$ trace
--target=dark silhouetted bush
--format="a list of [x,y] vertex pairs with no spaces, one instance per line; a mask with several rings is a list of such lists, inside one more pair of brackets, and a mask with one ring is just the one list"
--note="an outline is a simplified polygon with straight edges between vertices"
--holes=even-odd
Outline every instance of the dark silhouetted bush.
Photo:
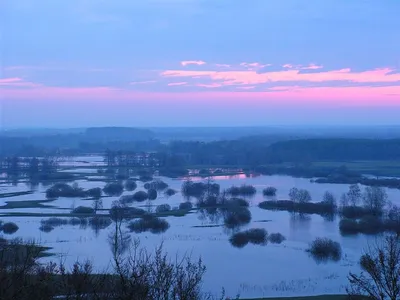
[[101,216],[97,216],[89,219],[89,224],[92,228],[99,229],[104,229],[111,225],[112,221],[110,217]]
[[115,221],[127,220],[135,218],[142,216],[146,213],[145,210],[138,208],[132,207],[128,207],[118,201],[114,201],[109,212],[111,219]]
[[152,215],[146,214],[140,220],[132,221],[128,226],[131,232],[139,233],[149,231],[152,233],[162,233],[166,231],[169,227],[169,223],[166,220],[158,218]]
[[102,191],[101,188],[97,187],[96,188],[92,188],[86,191],[86,196],[92,198],[96,199],[100,199],[102,195]]
[[179,210],[191,210],[193,208],[193,204],[190,202],[182,202],[184,203],[180,203],[179,206]]
[[153,180],[153,177],[150,175],[143,175],[139,177],[139,180],[143,182],[149,182]]
[[241,207],[249,207],[249,205],[248,201],[242,198],[231,198],[224,202],[225,207],[226,206]]
[[263,245],[267,243],[268,235],[267,231],[264,229],[251,229],[241,232],[235,233],[230,239],[231,244],[236,247],[241,248],[250,243],[258,245]]
[[310,214],[318,214],[323,215],[332,214],[336,213],[336,208],[328,203],[322,202],[313,203],[311,202],[296,202],[289,200],[278,200],[274,201],[266,201],[259,203],[259,207],[263,209],[272,210],[282,210],[290,212],[296,212]]
[[157,190],[153,189],[149,189],[147,193],[148,195],[148,199],[151,200],[156,200],[158,196]]
[[165,196],[170,197],[176,194],[176,191],[170,188],[168,188],[168,189],[164,191]]
[[215,196],[219,195],[220,190],[220,186],[219,185],[215,183],[211,183],[193,182],[189,180],[190,181],[185,181],[182,185],[182,194],[186,197],[194,197],[198,198],[202,197],[207,193],[208,196]]
[[269,197],[276,196],[277,190],[275,187],[268,187],[263,190],[263,195]]
[[88,222],[87,218],[80,218],[74,217],[76,218],[71,218],[68,222],[70,225],[75,226],[83,226],[83,227],[87,226]]
[[209,195],[207,196],[198,198],[196,203],[197,207],[201,208],[210,207],[216,207],[218,204],[218,197],[213,195]]
[[6,222],[8,223],[4,223],[1,227],[1,230],[6,234],[13,234],[18,231],[19,228],[15,223],[11,222]]
[[381,232],[385,230],[384,225],[382,221],[379,217],[373,216],[363,216],[358,222],[358,226],[359,232],[367,234],[375,234]]
[[127,180],[126,181],[124,185],[126,190],[129,191],[133,191],[137,188],[137,184],[135,180],[129,179]]
[[53,227],[61,226],[63,225],[67,225],[69,220],[55,217],[51,217],[53,218],[45,219],[41,220],[41,224],[44,225],[49,225]]
[[235,247],[239,248],[243,248],[245,246],[249,243],[249,240],[245,232],[239,232],[235,234],[231,236],[231,237],[229,240],[231,244]]
[[364,208],[365,207],[353,206],[342,206],[340,210],[340,214],[344,217],[350,219],[358,219],[362,217],[370,214],[370,211]]
[[162,191],[168,188],[168,184],[164,182],[161,180],[154,180],[154,181],[146,183],[145,182],[144,188],[148,190],[153,189],[155,189],[157,191]]
[[135,200],[135,199],[134,195],[124,195],[120,197],[119,200],[122,204],[127,204],[125,205],[131,204],[136,201]]
[[122,183],[118,182],[113,182],[106,184],[106,185],[103,189],[104,193],[110,196],[119,196],[123,193],[124,189],[124,187]]
[[73,209],[71,213],[76,214],[94,214],[95,212],[95,210],[94,209],[90,207],[79,206],[74,209]]
[[52,231],[52,229],[53,231],[55,227],[52,226],[48,224],[42,224],[39,228],[39,230],[45,233],[48,233]]
[[80,189],[76,183],[72,186],[71,186],[65,183],[58,183],[53,185],[53,186],[46,190],[46,197],[49,199],[55,199],[59,197],[67,197],[71,198],[86,197],[86,193],[81,187]]
[[241,226],[248,224],[251,220],[251,214],[249,210],[249,209],[241,207],[235,207],[237,208],[226,209],[228,210],[223,210],[224,219],[224,223],[226,227],[231,229],[236,227]]
[[256,194],[257,191],[255,187],[251,185],[244,185],[240,186],[233,186],[229,188],[226,192],[228,194],[234,196],[251,196],[255,194]]
[[273,233],[268,235],[268,241],[271,243],[276,244],[280,244],[287,239],[280,233]]
[[136,192],[133,196],[134,200],[138,202],[142,202],[148,199],[148,193],[147,193],[144,191],[140,191]]
[[358,223],[356,220],[352,219],[342,219],[339,224],[339,228],[341,233],[344,234],[357,234],[359,231],[358,227]]
[[156,213],[163,213],[171,211],[171,206],[168,204],[160,204],[162,205],[158,205],[156,208]]
[[309,249],[307,250],[316,260],[323,261],[329,260],[338,261],[340,260],[342,255],[342,251],[341,247],[339,243],[327,238],[316,238],[310,245]]

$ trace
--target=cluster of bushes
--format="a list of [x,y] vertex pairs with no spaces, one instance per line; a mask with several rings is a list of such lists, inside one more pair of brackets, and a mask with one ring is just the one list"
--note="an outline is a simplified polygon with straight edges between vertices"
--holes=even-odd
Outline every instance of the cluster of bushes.
[[277,190],[275,187],[268,187],[263,190],[263,195],[267,197],[271,197],[276,196]]
[[96,230],[103,229],[107,228],[112,222],[111,218],[106,216],[94,216],[96,217],[89,218],[89,224],[92,228]]
[[187,202],[180,203],[179,206],[179,210],[191,210],[193,208],[193,204],[191,202],[187,201]]
[[280,244],[287,239],[280,233],[273,233],[268,235],[268,241],[271,243],[276,244]]
[[310,244],[308,249],[307,250],[313,257],[315,259],[319,261],[327,261],[329,260],[338,261],[340,260],[342,255],[342,251],[341,247],[339,243],[327,238],[317,238]]
[[86,218],[72,218],[68,220],[63,218],[51,217],[53,218],[45,219],[41,220],[41,225],[38,229],[44,232],[50,232],[56,228],[56,227],[64,225],[79,226],[86,228],[88,224],[88,219]]
[[201,197],[197,199],[197,203],[196,204],[198,208],[215,207],[227,207],[225,208],[234,207],[248,207],[249,205],[248,201],[244,199],[235,197],[233,198],[226,198],[225,195],[217,196],[212,195],[208,195],[208,196]]
[[146,213],[145,210],[138,208],[132,207],[128,207],[123,203],[119,201],[114,201],[112,204],[111,208],[109,211],[110,216],[112,220],[117,221],[133,219],[144,215]]
[[355,219],[349,219],[345,218],[340,221],[339,226],[340,232],[345,235],[348,234],[356,234],[360,233],[369,234],[375,234],[384,232],[389,231],[400,233],[400,220],[392,220],[388,218],[384,218],[371,215],[367,215],[357,220]]
[[126,180],[124,185],[126,190],[129,191],[133,191],[137,188],[137,184],[135,180],[131,179],[127,179],[129,180]]
[[[388,202],[388,196],[385,188],[373,186],[375,187],[366,186],[363,192],[362,192],[358,184],[354,184],[349,187],[349,191],[341,196],[341,212],[344,217],[351,218],[359,218],[366,215],[371,215],[380,216],[384,214],[385,209],[389,203]],[[358,206],[362,203],[362,207]]]
[[251,185],[244,185],[246,184],[239,186],[233,186],[228,189],[227,189],[226,193],[233,196],[251,196],[255,194],[256,194],[257,191],[255,187]]
[[65,183],[57,183],[52,186],[46,190],[46,197],[49,199],[56,199],[60,197],[77,198],[81,198],[88,197],[96,199],[100,199],[102,195],[102,191],[101,188],[92,188],[87,190],[83,190],[85,189],[79,187],[75,182],[72,186]]
[[144,188],[148,190],[153,189],[157,191],[162,191],[168,188],[168,184],[161,180],[155,180],[151,182],[149,182],[144,184]]
[[148,195],[148,199],[151,200],[156,200],[158,196],[157,190],[152,188],[150,189],[149,189],[147,193]]
[[138,220],[132,221],[128,226],[128,227],[131,232],[140,233],[149,231],[150,232],[156,234],[165,232],[169,227],[169,223],[165,220],[160,218],[158,218],[153,215],[149,214],[145,214]]
[[259,203],[259,207],[263,209],[270,210],[282,210],[290,212],[295,212],[311,214],[321,214],[319,215],[334,214],[336,211],[336,206],[330,205],[329,203],[323,202],[311,203],[313,202],[296,202],[289,200],[272,200],[268,201],[264,201]]
[[0,232],[3,232],[5,234],[13,234],[19,230],[19,226],[12,222],[2,223],[0,220]]
[[149,182],[153,180],[153,176],[148,174],[144,174],[140,176],[139,179],[140,181],[145,182]]
[[239,248],[243,248],[245,246],[249,243],[251,243],[257,245],[265,245],[267,242],[268,238],[268,234],[266,230],[264,229],[250,229],[248,230],[236,233],[229,239],[230,243],[235,247]]
[[165,213],[171,211],[171,206],[168,204],[160,204],[162,205],[158,205],[156,208],[156,213]]
[[103,189],[104,193],[109,196],[119,196],[123,193],[124,189],[124,185],[120,182],[109,182],[111,183],[107,183],[105,187]]
[[95,214],[95,210],[91,207],[79,206],[75,208],[70,212],[73,214],[79,214],[88,215]]
[[242,248],[250,243],[257,245],[265,245],[269,242],[275,244],[280,244],[287,239],[282,234],[278,233],[274,233],[270,234],[264,229],[251,229],[233,234],[230,239],[230,243],[234,246],[238,248]]
[[185,181],[182,185],[182,194],[186,197],[193,197],[198,198],[203,196],[206,195],[204,194],[217,196],[220,192],[220,188],[219,184],[214,183],[210,182],[205,183],[201,182],[193,182],[189,180]]
[[176,191],[173,189],[169,188],[165,190],[164,193],[165,196],[170,197],[176,194]]
[[250,210],[244,207],[232,207],[229,209],[222,209],[222,212],[224,220],[224,224],[226,228],[231,229],[248,224],[251,220],[252,216]]
[[84,189],[79,187],[77,184],[73,184],[72,186],[65,183],[56,183],[51,187],[46,190],[46,197],[49,199],[55,199],[59,197],[67,197],[71,198],[86,197],[86,193]]
[[138,191],[132,195],[125,195],[120,197],[119,201],[124,204],[129,205],[127,204],[131,204],[134,202],[142,202],[148,199],[150,199],[150,194],[144,191]]

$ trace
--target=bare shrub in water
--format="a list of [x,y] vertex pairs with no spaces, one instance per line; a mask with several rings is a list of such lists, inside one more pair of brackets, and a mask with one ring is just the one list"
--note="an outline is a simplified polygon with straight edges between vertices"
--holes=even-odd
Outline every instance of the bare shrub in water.
[[338,261],[340,260],[342,255],[342,251],[341,247],[339,243],[334,241],[327,238],[316,238],[310,245],[309,249],[307,250],[316,260],[321,261],[325,261],[329,260]]

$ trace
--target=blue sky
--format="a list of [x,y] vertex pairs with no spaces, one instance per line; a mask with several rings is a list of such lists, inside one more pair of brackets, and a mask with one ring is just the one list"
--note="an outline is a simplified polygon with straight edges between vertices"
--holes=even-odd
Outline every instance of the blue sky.
[[367,0],[175,0],[68,0],[3,0],[0,10],[2,32],[1,49],[0,96],[3,126],[20,127],[35,126],[60,127],[114,125],[133,126],[201,126],[295,124],[380,124],[397,123],[400,101],[400,1],[392,0],[377,1]]

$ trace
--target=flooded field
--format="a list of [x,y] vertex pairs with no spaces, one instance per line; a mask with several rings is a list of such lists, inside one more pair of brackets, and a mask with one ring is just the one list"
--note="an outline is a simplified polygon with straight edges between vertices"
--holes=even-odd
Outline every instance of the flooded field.
[[[249,244],[241,248],[233,247],[229,241],[233,231],[225,228],[220,217],[195,210],[185,215],[165,217],[171,227],[162,234],[154,234],[149,232],[137,233],[128,233],[131,239],[139,238],[142,246],[152,249],[163,242],[165,250],[173,256],[189,254],[195,257],[201,256],[207,268],[204,284],[205,290],[218,294],[224,287],[230,296],[240,295],[246,297],[334,294],[345,293],[348,271],[359,272],[357,262],[363,249],[378,237],[365,235],[343,236],[339,233],[338,218],[329,221],[318,215],[303,215],[263,210],[256,205],[265,200],[261,191],[268,186],[277,187],[277,199],[288,199],[289,190],[294,187],[309,190],[314,201],[321,201],[325,191],[331,191],[340,199],[340,195],[348,190],[348,185],[316,184],[307,179],[294,178],[286,176],[265,176],[247,177],[243,174],[234,176],[217,176],[213,178],[224,190],[234,185],[250,184],[257,188],[256,195],[246,199],[250,202],[251,222],[240,229],[263,228],[270,233],[282,233],[287,240],[280,244],[255,245]],[[51,247],[55,256],[44,258],[43,261],[63,259],[70,265],[77,260],[91,259],[100,271],[109,268],[111,261],[111,249],[109,238],[115,228],[112,224],[103,229],[89,225],[61,225],[47,232],[39,230],[42,220],[54,214],[69,214],[72,209],[81,206],[92,206],[93,201],[79,198],[60,198],[46,202],[46,186],[39,184],[32,192],[11,197],[0,198],[0,219],[4,222],[15,222],[20,228],[15,234],[6,237],[20,237],[24,239],[34,239],[45,246]],[[68,172],[87,173],[89,180],[76,180],[78,186],[87,189],[106,186],[106,182],[101,180],[93,167],[103,165],[99,157],[82,157],[63,162],[62,167],[68,167]],[[317,262],[305,251],[313,240],[318,237],[327,237],[342,244],[343,258],[338,262]],[[173,208],[185,201],[180,191],[184,179],[173,179],[162,177],[155,177],[167,183],[169,187],[179,192],[170,197],[160,194],[157,199],[150,202],[153,208],[161,204],[168,204]],[[24,182],[13,185],[3,181],[0,185],[0,194],[30,191],[30,186]],[[106,209],[110,209],[112,202],[121,197],[102,197],[103,210],[97,213],[107,213]],[[388,189],[389,200],[400,205],[400,190]],[[15,206],[16,202],[33,200],[41,206],[28,208]],[[134,202],[131,206],[147,209],[147,202]],[[139,181],[136,191],[144,190],[144,183]],[[133,192],[124,191],[122,195],[129,195]],[[193,181],[198,181],[202,178],[192,178]],[[15,204],[6,208],[9,203]],[[47,216],[34,215],[40,213]]]

